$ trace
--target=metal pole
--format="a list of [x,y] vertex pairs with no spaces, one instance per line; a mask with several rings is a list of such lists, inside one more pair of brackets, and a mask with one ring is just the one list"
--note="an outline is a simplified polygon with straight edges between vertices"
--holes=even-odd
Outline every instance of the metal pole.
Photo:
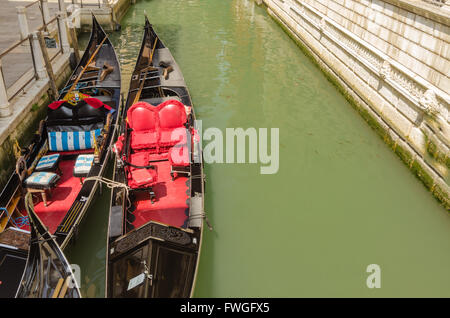
[[7,117],[13,114],[8,100],[6,86],[4,80],[1,61],[0,59],[0,117]]
[[16,8],[17,10],[19,26],[20,31],[22,40],[28,37],[29,35],[29,31],[26,13],[26,9],[24,6],[20,6]]

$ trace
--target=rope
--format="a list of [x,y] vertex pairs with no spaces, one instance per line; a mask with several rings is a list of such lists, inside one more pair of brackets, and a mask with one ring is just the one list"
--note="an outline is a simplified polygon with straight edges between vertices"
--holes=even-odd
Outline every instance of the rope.
[[2,207],[0,207],[0,211],[1,210],[5,211],[8,217],[8,219],[10,219],[14,226],[15,227],[20,229],[24,226],[29,225],[29,220],[27,216],[25,216],[14,218],[10,215],[8,210],[6,208]]
[[203,213],[197,215],[189,216],[189,220],[202,219],[204,219],[206,223],[209,230],[212,231],[213,231],[213,228],[210,222],[206,213],[205,212],[201,212]]
[[[88,83],[86,82],[80,82],[82,83],[77,83],[75,90],[80,90],[80,88],[86,87]],[[72,87],[70,86],[71,85],[67,86],[60,90],[59,94],[61,95],[64,91],[66,89]]]
[[103,183],[110,189],[119,188],[123,188],[125,191],[128,203],[128,207],[132,206],[131,205],[131,202],[129,198],[129,189],[130,189],[126,184],[109,179],[102,177],[96,176],[92,176],[84,179],[84,182],[89,181],[97,181]]

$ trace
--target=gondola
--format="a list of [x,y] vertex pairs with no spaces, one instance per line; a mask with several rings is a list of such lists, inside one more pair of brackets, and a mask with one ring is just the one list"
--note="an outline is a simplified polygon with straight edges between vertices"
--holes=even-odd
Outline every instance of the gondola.
[[25,198],[25,204],[30,222],[31,232],[29,252],[25,268],[16,296],[18,298],[81,298],[78,283],[72,268],[59,247],[54,238],[36,215],[33,208],[31,194],[27,194]]
[[[60,92],[57,100],[48,105],[46,118],[40,122],[39,128],[29,146],[18,150],[16,168],[0,195],[0,247],[4,248],[3,255],[17,254],[21,260],[14,269],[14,278],[8,278],[8,284],[0,283],[0,295],[4,289],[8,296],[20,280],[20,267],[23,271],[30,246],[27,242],[30,238],[31,225],[24,198],[27,193],[33,197],[33,210],[62,250],[77,236],[77,230],[93,198],[99,183],[97,179],[102,176],[111,155],[110,145],[116,137],[121,101],[121,79],[120,66],[113,45],[93,15],[92,31],[86,50],[66,84]],[[0,275],[9,273],[10,267],[0,260]]]
[[139,55],[131,79],[124,114],[125,118],[121,124],[121,134],[113,147],[116,156],[111,196],[107,246],[106,297],[129,297],[146,298],[169,297],[189,297],[193,295],[198,266],[204,220],[203,204],[204,200],[204,179],[200,141],[198,134],[194,126],[195,116],[190,96],[180,69],[169,50],[157,35],[146,17],[144,35]]

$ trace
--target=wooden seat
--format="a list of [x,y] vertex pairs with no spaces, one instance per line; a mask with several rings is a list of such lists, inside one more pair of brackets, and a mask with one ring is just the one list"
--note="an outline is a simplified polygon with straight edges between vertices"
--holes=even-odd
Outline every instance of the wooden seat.
[[50,196],[50,190],[55,187],[60,177],[56,174],[51,172],[33,172],[29,177],[25,179],[24,184],[28,192],[33,193],[40,193],[42,197],[45,206],[47,206],[47,191]]

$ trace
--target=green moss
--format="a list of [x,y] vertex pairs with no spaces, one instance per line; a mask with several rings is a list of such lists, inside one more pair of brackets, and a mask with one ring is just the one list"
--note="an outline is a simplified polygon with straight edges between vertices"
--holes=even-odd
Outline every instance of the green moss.
[[433,190],[433,194],[443,205],[446,209],[446,210],[450,212],[450,200],[448,194],[441,189],[438,185],[435,185],[434,189]]
[[412,163],[413,159],[413,158],[410,152],[407,151],[397,144],[397,145],[395,148],[395,152],[408,167],[410,167]]
[[39,109],[39,105],[36,103],[34,103],[31,108],[31,111],[34,112],[38,110]]
[[38,102],[33,104],[31,108],[32,115],[27,119],[23,120],[17,127],[13,133],[8,136],[1,146],[1,158],[0,165],[2,168],[0,172],[0,188],[4,187],[15,167],[16,159],[13,150],[16,138],[21,147],[25,147],[31,142],[35,132],[38,128],[40,120],[44,119],[46,114],[46,107],[41,107],[51,102],[47,93],[40,97]]
[[434,182],[431,176],[427,174],[421,166],[417,161],[414,161],[412,165],[411,164],[411,169],[414,173],[422,182],[430,191],[434,184]]
[[436,161],[442,164],[446,165],[446,167],[450,169],[450,160],[449,156],[440,151],[436,145],[426,136],[426,149],[429,155],[433,157]]
[[383,139],[384,141],[389,147],[390,148],[395,151],[396,146],[396,142],[388,132],[386,132],[384,137]]

